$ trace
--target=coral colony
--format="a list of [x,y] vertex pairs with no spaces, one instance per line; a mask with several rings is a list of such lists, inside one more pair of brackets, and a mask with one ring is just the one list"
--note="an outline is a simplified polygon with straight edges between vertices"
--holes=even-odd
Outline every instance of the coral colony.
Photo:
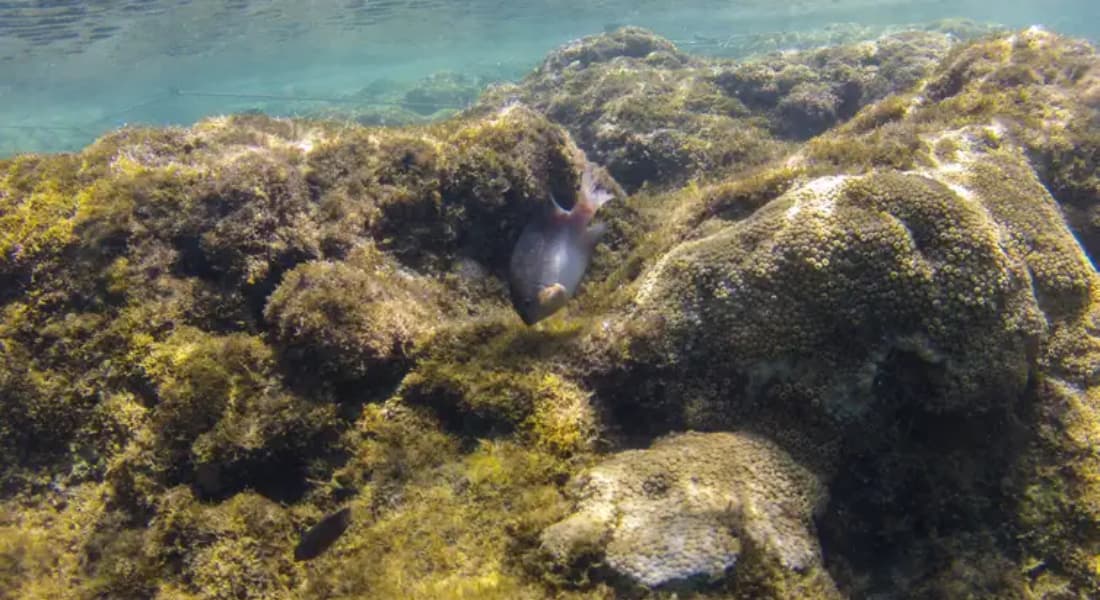
[[[898,33],[872,42],[768,55],[746,61],[692,56],[645,30],[626,27],[562,47],[518,84],[492,88],[469,111],[438,123],[382,129],[251,115],[207,119],[187,128],[122,128],[74,154],[20,156],[0,162],[0,594],[14,598],[671,598],[842,598],[905,592],[905,597],[1094,597],[1100,593],[1100,279],[1086,252],[1100,252],[1100,57],[1085,43],[1035,29],[965,41],[937,33]],[[616,197],[598,212],[606,230],[576,291],[529,327],[512,308],[508,282],[511,254],[521,233],[552,197],[569,210],[583,186],[582,150]]]

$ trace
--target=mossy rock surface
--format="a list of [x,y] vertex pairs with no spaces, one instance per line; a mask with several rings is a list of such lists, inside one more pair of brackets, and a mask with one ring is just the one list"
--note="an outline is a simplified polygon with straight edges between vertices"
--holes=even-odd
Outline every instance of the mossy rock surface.
[[789,151],[792,146],[850,118],[861,108],[894,92],[907,90],[929,73],[952,46],[954,38],[935,32],[906,32],[886,36],[876,41],[755,57],[744,62],[688,55],[648,30],[629,27],[607,34],[581,39],[556,51],[520,83],[490,89],[471,113],[476,114],[518,101],[533,107],[567,128],[593,159],[605,164],[618,181],[631,192],[645,185],[664,187],[694,178],[713,180],[757,166]]
[[[580,598],[1091,597],[1100,593],[1100,461],[1100,280],[1093,264],[1100,63],[1089,45],[1035,29],[960,44],[929,33],[894,34],[876,42],[772,55],[740,63],[691,56],[645,30],[630,28],[570,43],[516,86],[493,89],[470,112],[428,125],[391,129],[247,115],[207,119],[188,128],[122,129],[76,154],[0,160],[0,598]],[[579,294],[558,314],[528,329],[510,309],[506,288],[508,257],[521,229],[551,195],[566,206],[575,202],[584,155],[608,168],[615,197],[597,216],[610,227]],[[316,559],[293,560],[302,531],[343,507],[353,515],[346,531]],[[459,93],[460,81],[440,79],[433,94]]]
[[731,573],[734,580],[765,565],[791,581],[774,581],[777,588],[802,587],[817,597],[837,597],[829,578],[821,574],[821,556],[811,517],[824,506],[825,492],[816,476],[769,441],[754,435],[724,433],[687,433],[660,439],[649,449],[621,452],[581,474],[572,484],[579,510],[544,530],[541,539],[543,551],[562,569],[593,553],[604,553],[608,568],[640,585],[651,587],[673,587],[691,580],[718,581]]

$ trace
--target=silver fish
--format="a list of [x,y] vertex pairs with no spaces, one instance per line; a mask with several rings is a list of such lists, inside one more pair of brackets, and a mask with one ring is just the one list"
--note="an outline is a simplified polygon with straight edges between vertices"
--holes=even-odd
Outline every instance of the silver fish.
[[509,279],[511,298],[514,307],[526,325],[532,325],[558,311],[574,296],[587,268],[594,250],[606,228],[603,224],[590,224],[599,208],[612,197],[611,192],[601,188],[596,181],[593,164],[587,162],[582,174],[581,189],[573,208],[566,212],[551,196],[545,209],[535,215],[522,231],[511,257]]

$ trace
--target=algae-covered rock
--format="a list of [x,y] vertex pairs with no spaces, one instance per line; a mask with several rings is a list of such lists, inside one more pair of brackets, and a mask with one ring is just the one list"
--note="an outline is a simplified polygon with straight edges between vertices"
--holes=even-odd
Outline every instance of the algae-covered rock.
[[468,77],[459,73],[441,72],[419,81],[416,86],[404,93],[402,101],[414,111],[421,114],[431,114],[443,109],[459,110],[474,102],[484,86],[484,82],[480,81],[476,78]]
[[[1085,250],[1094,249],[1097,56],[1090,46],[1035,29],[964,44],[920,33],[733,63],[690,56],[644,30],[627,29],[570,43],[516,87],[498,87],[466,115],[424,126],[390,129],[249,115],[208,119],[188,128],[120,129],[74,155],[15,157],[0,167],[0,596],[100,598],[580,598],[1091,597],[1100,593],[1100,468],[1094,447],[1100,428],[1100,279]],[[600,213],[609,230],[575,302],[535,327],[525,327],[509,307],[504,276],[518,233],[549,197],[572,206],[585,159],[605,164],[635,195],[618,194]],[[346,508],[352,519],[336,542],[310,560],[293,561],[300,535],[327,515]]]
[[[818,406],[839,419],[857,418],[869,409],[880,362],[895,352],[911,353],[940,368],[931,394],[922,400],[928,409],[981,411],[997,399],[1017,395],[1026,384],[1035,338],[1043,329],[1039,301],[1033,294],[1035,268],[1026,261],[1039,259],[1030,245],[1008,253],[1003,241],[1008,234],[981,202],[1002,202],[1003,197],[932,177],[927,174],[878,173],[865,176],[829,176],[813,180],[786,193],[745,220],[683,245],[664,256],[642,282],[634,318],[654,325],[636,341],[636,353],[648,344],[657,361],[690,364],[704,360],[744,372],[746,381],[780,372],[822,392]],[[1059,245],[1057,276],[1065,279],[1062,300],[1081,306],[1092,284],[1087,264],[1070,236],[1060,230],[1056,206],[1033,179],[1027,205],[1046,220],[1033,227],[1054,234],[1049,243]],[[1011,221],[1002,226],[1011,231],[1021,226]]]
[[[162,341],[152,343],[141,365],[155,394],[156,405],[129,424],[135,428],[122,451],[112,454],[106,473],[120,502],[142,504],[154,501],[148,495],[161,486],[184,482],[192,484],[201,495],[222,497],[250,486],[275,497],[296,497],[300,492],[304,455],[325,452],[318,446],[334,429],[332,406],[310,402],[282,387],[277,378],[272,350],[254,337],[242,334],[214,336],[190,327],[181,327]],[[284,477],[270,477],[280,471]]]
[[546,361],[548,357],[575,350],[575,339],[582,331],[574,324],[542,330],[508,330],[496,319],[443,330],[434,337],[417,358],[417,364],[402,381],[399,392],[403,400],[415,405],[430,406],[450,429],[476,436],[513,432],[539,450],[564,457],[583,456],[592,450],[599,427],[589,392],[578,383],[576,375],[558,360]]
[[905,32],[883,37],[874,41],[802,52],[794,55],[773,54],[743,63],[723,66],[713,79],[726,93],[744,102],[749,109],[766,111],[773,130],[796,139],[809,138],[854,115],[859,109],[892,93],[907,90],[928,74],[953,46],[952,39],[941,34],[918,32]]
[[374,80],[356,92],[333,99],[332,104],[304,112],[303,117],[357,123],[361,125],[399,127],[426,124],[451,118],[476,101],[483,89],[493,81],[521,76],[527,67],[516,73],[514,65],[506,65],[502,62],[480,75],[472,75],[448,71],[437,72],[417,81],[400,81],[384,78]]
[[1100,249],[1095,211],[1100,196],[1096,182],[1098,115],[1100,108],[1100,67],[1093,47],[1087,43],[1058,37],[1037,27],[1013,35],[977,44],[955,54],[927,84],[926,95],[937,102],[943,118],[969,122],[996,116],[1033,158],[1037,172],[1061,204],[1071,226],[1094,257]]
[[954,42],[944,34],[913,32],[895,34],[873,42],[762,57],[745,63],[685,55],[669,42],[643,29],[630,27],[579,40],[553,53],[540,67],[516,85],[502,85],[486,93],[473,114],[518,101],[535,108],[567,128],[593,159],[605,165],[627,189],[681,182],[691,177],[715,178],[767,162],[787,150],[789,141],[805,140],[854,115],[863,106],[915,84],[945,55]]
[[813,532],[812,515],[823,506],[825,492],[817,476],[793,460],[771,441],[751,435],[723,433],[699,434],[688,433],[661,439],[648,449],[620,452],[585,472],[573,485],[578,502],[577,512],[543,531],[541,538],[543,548],[564,565],[601,553],[609,568],[643,585],[655,587],[691,579],[718,580],[731,570],[736,581],[738,571],[761,568],[753,563],[774,563],[793,580],[808,574],[820,578],[823,592],[831,587],[828,577],[816,572],[821,564],[820,548]]
[[[637,434],[672,428],[729,429],[748,426],[779,441],[796,457],[830,473],[831,501],[821,520],[824,547],[840,587],[858,595],[897,586],[881,570],[901,570],[928,592],[957,597],[991,585],[1008,597],[1070,580],[1081,589],[1096,589],[1095,574],[1083,559],[1097,546],[1087,483],[1094,466],[1066,437],[1049,432],[1092,427],[1088,399],[1100,359],[1096,351],[1097,272],[1066,224],[1065,203],[1044,186],[1048,149],[1065,142],[1070,123],[1089,123],[1092,108],[1076,99],[1098,61],[1090,49],[1034,29],[958,51],[976,71],[961,74],[954,58],[939,66],[921,91],[870,106],[840,128],[816,138],[771,172],[692,193],[683,241],[660,255],[639,281],[618,344],[626,371],[608,378],[606,399]],[[1056,566],[1021,581],[1012,575],[998,534],[1007,524],[1024,542],[1033,561]],[[954,556],[969,578],[951,586],[939,580],[932,556]],[[1012,71],[1035,73],[1013,90],[979,83]],[[1060,519],[1087,524],[1057,542]],[[1075,465],[1055,476],[1048,469],[1059,460]]]
[[[413,346],[443,322],[507,305],[505,286],[496,279],[525,220],[552,193],[564,203],[573,200],[578,152],[566,133],[531,111],[515,108],[478,120],[455,121],[429,130],[367,130],[314,121],[275,120],[254,115],[209,119],[187,129],[125,129],[103,138],[78,155],[18,157],[1,163],[4,233],[0,250],[0,315],[0,448],[4,494],[65,489],[92,481],[115,512],[94,534],[121,540],[43,559],[93,562],[87,573],[103,572],[108,592],[143,598],[155,588],[214,597],[241,596],[253,581],[288,582],[297,575],[267,573],[270,555],[247,557],[256,543],[281,546],[290,540],[284,528],[227,540],[220,529],[196,534],[196,543],[146,536],[141,530],[169,518],[166,498],[182,488],[181,505],[220,504],[253,492],[276,502],[327,502],[348,491],[325,482],[358,449],[353,416],[364,401],[385,396],[411,365]],[[551,451],[564,455],[588,447],[590,422],[573,427],[570,409],[586,419],[581,390],[569,382],[531,405],[527,430]],[[4,549],[4,580],[15,590],[31,589],[44,571],[22,565],[23,541]],[[246,593],[259,597],[276,593],[265,583]],[[127,562],[137,546],[144,558]],[[393,470],[411,468],[399,460]],[[199,572],[178,568],[183,561]]]
[[440,302],[444,294],[435,281],[402,270],[396,265],[390,264],[373,249],[364,248],[344,262],[318,261],[305,263],[290,271],[272,294],[265,308],[265,316],[272,323],[275,336],[282,347],[285,358],[319,379],[354,379],[389,373],[407,359],[416,337],[428,331],[447,314]]

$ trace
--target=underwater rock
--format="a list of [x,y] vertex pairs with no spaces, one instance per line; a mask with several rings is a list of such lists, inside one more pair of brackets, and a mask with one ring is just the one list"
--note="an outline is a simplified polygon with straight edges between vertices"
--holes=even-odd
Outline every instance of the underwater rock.
[[638,59],[644,59],[655,53],[666,53],[682,63],[688,62],[688,56],[680,52],[672,42],[662,38],[643,28],[626,26],[603,35],[592,36],[572,42],[550,53],[536,72],[558,72],[565,69],[583,69],[595,63],[608,63],[619,57]]
[[[881,573],[905,571],[929,593],[948,593],[946,582],[915,575],[936,569],[924,556],[973,556],[972,579],[951,588],[953,598],[1002,577],[1006,558],[989,536],[1007,524],[1037,544],[1029,547],[1068,568],[1049,578],[1050,583],[1068,578],[1092,590],[1096,578],[1072,549],[1093,549],[1100,540],[1078,528],[1072,534],[1055,524],[1060,518],[1094,520],[1092,492],[1079,488],[1096,466],[1069,440],[1054,433],[1067,418],[1074,428],[1095,427],[1089,404],[1100,362],[1094,318],[1100,281],[1088,256],[1067,227],[1063,202],[1044,187],[1046,155],[1092,114],[1076,98],[1098,62],[1092,50],[1037,29],[968,47],[937,68],[924,86],[869,106],[844,125],[822,135],[770,170],[687,194],[691,209],[679,237],[639,280],[631,306],[605,336],[622,353],[624,369],[595,390],[636,436],[682,428],[753,428],[784,444],[793,457],[826,472],[832,493],[821,530],[834,575],[849,568],[872,575],[861,583],[858,574],[837,583],[859,596],[899,585]],[[988,510],[988,499],[1007,490],[1019,507]],[[1016,88],[975,83],[1014,74],[1027,76]],[[867,544],[906,549],[895,552],[848,552]],[[1044,467],[1061,460],[1075,466],[1055,477]],[[886,532],[898,518],[924,524]],[[923,526],[939,531],[932,539],[920,531]],[[1006,595],[1017,584],[1000,581]]]
[[394,369],[406,361],[416,338],[427,333],[447,315],[442,302],[445,294],[436,281],[402,270],[373,248],[363,247],[355,251],[343,262],[305,262],[289,272],[271,295],[265,308],[265,318],[272,324],[273,334],[285,358],[300,373],[318,383],[392,376]]
[[[256,115],[207,119],[188,129],[126,129],[107,135],[78,155],[22,156],[0,162],[4,232],[0,244],[0,451],[4,489],[52,485],[53,478],[102,481],[113,507],[130,513],[140,525],[164,511],[162,501],[172,488],[187,487],[198,502],[220,503],[250,490],[281,502],[300,502],[351,451],[343,437],[352,427],[340,407],[388,392],[408,365],[413,343],[442,321],[505,307],[508,293],[500,279],[521,226],[552,190],[564,201],[573,201],[575,148],[566,133],[531,111],[514,108],[483,120],[464,120],[436,130],[367,130],[335,124],[271,119]],[[587,443],[550,418],[531,427],[549,446],[567,453]],[[121,535],[147,545],[154,563],[174,551],[137,533]],[[472,284],[449,273],[473,262],[483,275]],[[532,414],[542,415],[550,404],[535,403]]]
[[[1003,237],[1023,224],[996,218],[1024,219],[1024,213],[982,207],[984,202],[1005,202],[1001,189],[969,188],[947,176],[928,171],[910,174],[883,172],[860,176],[827,176],[810,180],[766,205],[748,218],[681,245],[662,257],[641,282],[632,319],[639,323],[633,352],[656,353],[644,362],[678,364],[722,363],[724,368],[744,373],[748,387],[753,378],[784,377],[825,392],[814,404],[839,420],[859,419],[875,402],[874,384],[882,360],[896,352],[912,352],[937,372],[934,389],[922,401],[929,410],[984,411],[992,401],[1015,396],[1025,388],[1036,337],[1042,333],[1041,302],[1054,311],[1062,302],[1077,310],[1088,300],[1092,281],[1085,257],[1060,227],[1058,209],[1036,180],[1023,180],[1019,202],[1028,208],[1026,227],[1044,231],[1059,250],[1039,256],[1030,246],[1005,247]],[[969,157],[993,179],[1017,174],[1019,158],[975,154]],[[1032,285],[1059,287],[1051,295],[1036,299]],[[1032,281],[1036,272],[1049,273],[1058,281]],[[1056,261],[1039,272],[1040,259]],[[1008,172],[993,166],[1008,161]]]
[[[993,95],[987,113],[956,115],[941,102],[888,99],[863,111],[846,126],[815,139],[773,171],[772,199],[741,214],[722,215],[749,191],[719,186],[702,192],[705,213],[720,215],[698,227],[703,231],[660,257],[639,284],[628,329],[639,334],[630,350],[646,364],[693,365],[712,363],[742,373],[741,385],[753,390],[780,372],[824,393],[814,404],[844,421],[865,411],[859,405],[872,401],[877,363],[896,352],[912,353],[937,371],[935,389],[920,401],[934,410],[985,410],[994,399],[1015,397],[1024,389],[1041,338],[1049,333],[1046,319],[1077,315],[1088,307],[1094,292],[1094,270],[1064,223],[1060,206],[1043,185],[1029,156],[1045,142],[1027,140],[1032,136],[1050,136],[1064,126],[1053,120],[1037,134],[1011,118],[1021,107],[1010,103],[1000,114]],[[1080,50],[1039,33],[1056,55],[1068,53],[1076,64]],[[771,185],[767,176],[759,176],[757,185]]]
[[861,107],[912,85],[929,72],[956,41],[942,33],[905,32],[854,45],[769,55],[745,62],[685,55],[666,40],[640,28],[624,28],[615,32],[581,39],[556,52],[521,82],[489,89],[471,113],[479,114],[519,100],[566,127],[591,158],[603,165],[630,192],[646,184],[668,186],[695,177],[712,179],[736,173],[773,159],[786,150],[789,142],[807,139],[853,116]]
[[749,109],[767,114],[770,129],[784,136],[804,140],[850,118],[861,108],[893,93],[908,90],[932,70],[956,42],[942,33],[902,32],[867,42],[791,53],[776,53],[737,63],[719,66],[713,80],[726,93],[742,101]]
[[671,43],[643,29],[625,28],[614,33],[584,38],[553,55],[517,85],[500,85],[489,89],[470,114],[480,114],[517,101],[536,109],[567,128],[592,160],[607,167],[611,173],[629,192],[647,183],[675,182],[704,171],[717,172],[742,163],[756,164],[779,153],[779,145],[760,132],[759,124],[747,121],[748,114],[736,99],[726,97],[707,77],[707,64],[679,52]]
[[971,123],[996,118],[1013,140],[1023,146],[1033,159],[1039,176],[1059,202],[1067,219],[1092,257],[1100,253],[1100,234],[1094,212],[1100,203],[1100,189],[1096,176],[1100,143],[1100,61],[1093,46],[1085,42],[1065,38],[1036,27],[1015,34],[977,43],[947,61],[927,83],[924,94],[938,105],[942,118]]
[[338,98],[338,102],[322,108],[310,110],[301,115],[305,118],[352,122],[367,126],[403,127],[441,121],[455,115],[475,102],[489,81],[484,78],[443,71],[431,75],[416,82],[406,83],[383,78],[372,82],[355,93]]
[[457,73],[444,72],[437,73],[418,82],[415,87],[404,93],[402,103],[410,109],[420,114],[429,115],[445,109],[456,110],[461,110],[474,102],[485,86],[485,82]]
[[568,564],[586,557],[602,556],[611,569],[645,586],[655,587],[695,578],[713,581],[746,567],[741,562],[775,562],[794,579],[821,565],[820,547],[813,533],[812,514],[823,506],[825,491],[816,475],[790,458],[782,449],[764,438],[744,433],[685,433],[660,439],[648,449],[626,451],[611,456],[579,476],[570,486],[579,502],[575,513],[546,529],[541,536],[542,547],[557,561]]
[[[122,129],[75,154],[19,156],[0,163],[0,588],[13,597],[386,597],[611,598],[686,592],[697,597],[1092,597],[1100,593],[1100,458],[1100,280],[1086,253],[1096,245],[1096,134],[1100,81],[1093,47],[1036,29],[956,47],[924,33],[731,64],[688,56],[638,29],[573,43],[518,87],[495,89],[477,110],[430,126],[390,129],[249,115],[207,119],[189,128]],[[507,263],[520,232],[547,197],[572,207],[581,178],[578,144],[641,192],[600,209],[608,230],[585,277],[584,299],[527,328],[508,306]],[[338,549],[295,563],[295,532],[343,504],[371,518],[342,534]],[[660,562],[678,523],[692,534],[682,562]]]
[[425,124],[435,120],[437,116],[443,118],[453,116],[456,111],[450,110],[443,110],[438,115],[434,114],[424,115],[401,106],[389,105],[373,105],[368,101],[364,101],[363,106],[345,106],[329,107],[312,110],[304,114],[304,118],[355,123],[362,126],[406,127]]
[[159,402],[153,410],[145,411],[135,437],[151,445],[142,456],[124,453],[109,464],[107,476],[115,485],[120,501],[140,503],[150,499],[141,497],[142,479],[149,471],[160,474],[160,484],[191,483],[203,498],[222,498],[249,486],[273,497],[296,499],[303,488],[300,455],[325,450],[319,445],[335,425],[332,407],[313,403],[283,388],[275,373],[274,351],[254,337],[242,334],[215,336],[191,327],[180,327],[163,341],[152,343],[140,365]]

